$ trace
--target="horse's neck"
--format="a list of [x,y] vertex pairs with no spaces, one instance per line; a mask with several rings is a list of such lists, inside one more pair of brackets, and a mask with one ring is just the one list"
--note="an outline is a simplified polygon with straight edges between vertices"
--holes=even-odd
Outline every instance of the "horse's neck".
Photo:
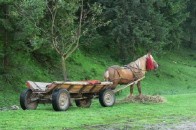
[[146,71],[146,55],[142,57],[141,58],[140,60],[141,64],[141,69],[145,71]]
[[141,57],[135,61],[130,63],[130,64],[127,65],[131,66],[136,67],[142,70],[146,71],[146,55],[142,56],[144,57]]

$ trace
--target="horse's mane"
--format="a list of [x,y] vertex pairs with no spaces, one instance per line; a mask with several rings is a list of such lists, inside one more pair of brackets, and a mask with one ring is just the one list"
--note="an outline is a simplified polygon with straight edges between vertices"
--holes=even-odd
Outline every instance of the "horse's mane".
[[146,61],[146,59],[147,55],[145,55],[141,57],[134,61],[132,61],[132,62],[128,64],[128,66],[137,67],[140,65],[141,61],[144,61],[142,60]]

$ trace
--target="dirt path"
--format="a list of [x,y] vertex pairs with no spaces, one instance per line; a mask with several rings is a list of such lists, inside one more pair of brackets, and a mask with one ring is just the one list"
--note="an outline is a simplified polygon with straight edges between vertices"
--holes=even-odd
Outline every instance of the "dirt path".
[[181,122],[177,124],[159,124],[146,126],[144,129],[147,130],[196,130],[196,122],[184,121],[186,122]]
[[176,124],[166,124],[166,123],[151,125],[141,125],[125,124],[116,124],[104,125],[88,126],[84,127],[84,129],[89,130],[139,130],[137,129],[142,130],[196,130],[196,122],[187,121],[183,121],[185,122],[181,122]]

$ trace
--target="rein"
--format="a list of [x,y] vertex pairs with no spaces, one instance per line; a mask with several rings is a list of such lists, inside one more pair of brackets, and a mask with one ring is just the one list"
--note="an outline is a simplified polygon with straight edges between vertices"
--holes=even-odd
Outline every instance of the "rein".
[[[128,65],[123,66],[129,68],[132,71],[132,68],[140,70],[141,71],[147,72],[148,68],[146,68],[146,70],[140,69],[140,60],[139,60],[139,65],[136,63],[136,61],[134,61],[135,64],[137,67],[133,67],[133,66],[128,64]],[[145,59],[146,59],[146,67],[148,63],[147,63],[147,60],[148,60],[149,56],[145,56]],[[131,63],[130,64],[131,64]]]
[[126,65],[123,67],[125,67],[131,70],[132,71],[131,67],[132,68],[137,69],[143,71],[147,72],[146,71],[148,70],[145,70],[131,66]]
[[[130,80],[126,78],[122,78],[119,71],[117,71],[119,70],[114,67],[110,67],[116,71],[119,77],[120,78],[116,78],[110,79],[112,81],[119,80],[123,79],[121,80]],[[144,70],[140,69],[138,65],[135,63],[138,68],[131,66],[126,65],[123,67],[125,67],[131,70],[134,75],[134,76],[138,78],[135,74],[135,72],[130,68],[134,68],[137,69],[141,71],[145,71],[146,73],[146,70]],[[134,79],[133,81],[135,81]]]
[[[132,72],[132,68],[137,69],[141,71],[142,71],[146,72],[147,70],[140,69],[138,63],[137,65],[135,61],[134,63],[136,64],[137,68],[130,65],[127,65],[123,66],[131,70]],[[140,63],[140,62],[139,61],[139,63]]]

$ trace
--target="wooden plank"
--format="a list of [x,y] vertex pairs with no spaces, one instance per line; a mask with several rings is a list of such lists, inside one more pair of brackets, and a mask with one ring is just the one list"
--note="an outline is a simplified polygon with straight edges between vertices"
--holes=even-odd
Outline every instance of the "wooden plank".
[[95,89],[96,85],[93,85],[93,86],[90,90],[89,92],[91,92]]
[[107,85],[104,85],[99,91],[99,92],[106,88]]
[[78,85],[88,85],[89,83],[85,81],[72,81],[70,82],[64,82],[63,84]]
[[96,85],[96,87],[92,90],[90,91],[93,93],[97,93],[101,91],[101,90],[105,88],[105,86],[108,86],[106,85]]
[[[34,82],[30,81],[27,83],[31,84],[28,86],[32,86],[34,87],[30,87],[35,91],[40,92],[46,92],[46,93],[54,89],[59,88],[67,89],[70,93],[94,93],[99,92],[102,88],[103,90],[105,86],[109,86],[113,84],[112,82],[106,81],[96,84],[92,84],[87,81],[72,81],[68,82],[60,81],[55,81],[51,83],[38,82]],[[50,86],[49,89],[45,86],[49,86],[48,85]]]
[[70,93],[78,93],[80,89],[81,91],[81,88],[84,88],[82,87],[87,85],[73,85],[72,89],[69,90]]
[[105,81],[100,83],[102,84],[100,85],[112,85],[113,83],[114,82]]
[[78,93],[82,93],[82,92],[87,86],[88,85],[83,85],[83,86],[78,92]]
[[50,83],[39,82],[27,81],[27,86],[31,88],[36,91],[38,90],[41,91],[45,91],[46,90],[46,86],[52,84]]
[[67,89],[69,92],[74,86],[74,85],[70,85]]
[[60,88],[69,90],[67,89],[71,87],[71,85],[58,84],[56,84],[55,88]]
[[89,93],[90,91],[93,87],[93,85],[85,85],[87,86],[83,89],[82,93]]
[[[52,83],[58,84],[71,85],[100,85],[98,84],[91,84],[87,81],[71,81],[67,82],[59,81],[55,81]],[[108,81],[104,81],[104,82],[99,83],[102,85],[112,85],[113,83]]]

